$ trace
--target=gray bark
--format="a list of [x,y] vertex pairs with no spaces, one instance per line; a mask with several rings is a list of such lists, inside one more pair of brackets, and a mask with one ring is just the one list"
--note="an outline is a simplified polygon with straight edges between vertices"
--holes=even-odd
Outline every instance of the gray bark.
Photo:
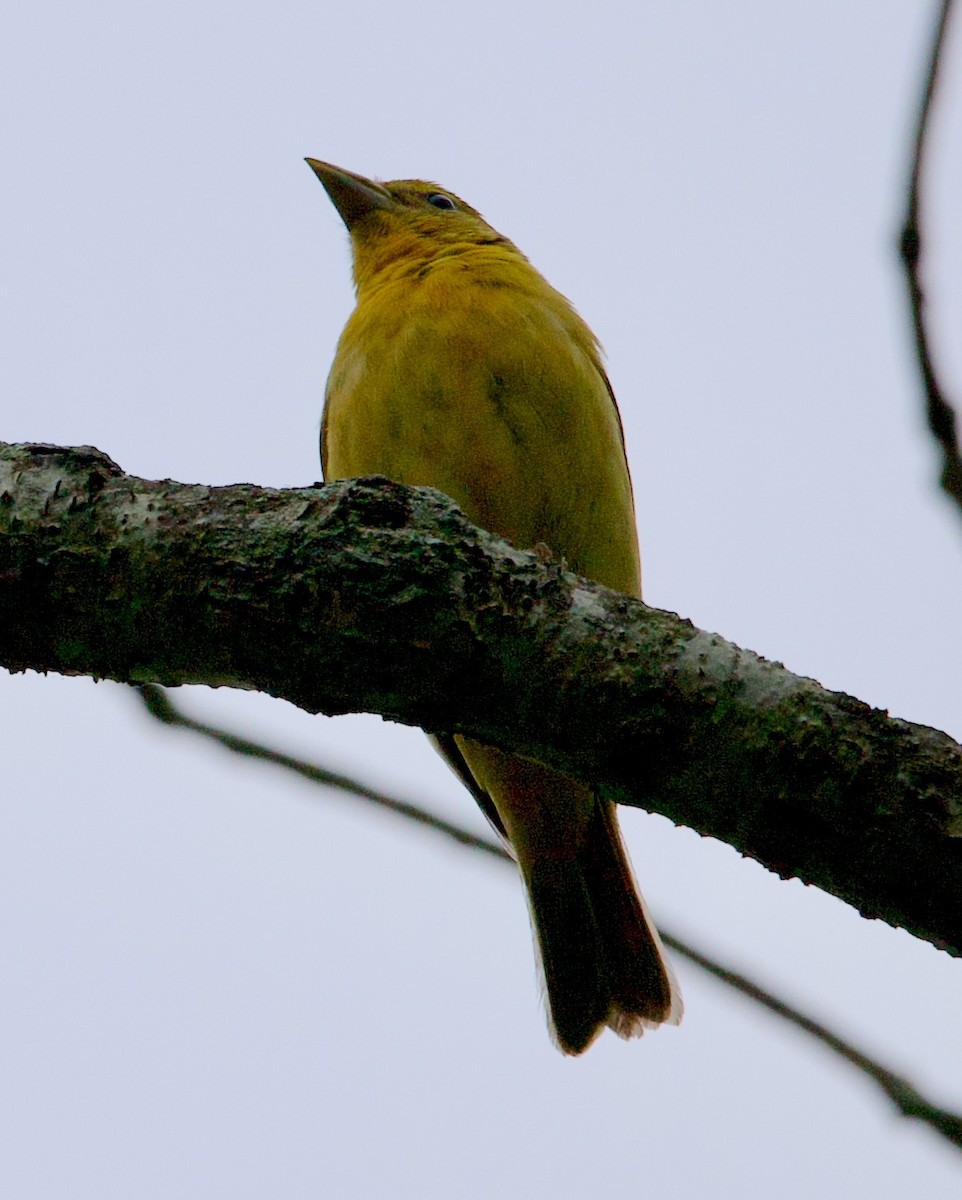
[[470,524],[450,500],[432,489],[410,489],[379,478],[279,491],[244,485],[218,488],[134,479],[96,449],[0,444],[0,665],[138,683],[223,685],[262,690],[316,713],[370,712],[437,732],[463,732],[553,765],[592,783],[619,803],[641,806],[734,846],[781,875],[811,883],[957,955],[962,947],[962,747],[937,731],[890,717],[847,695],[830,691],[667,613],[573,576],[561,562],[517,549]]

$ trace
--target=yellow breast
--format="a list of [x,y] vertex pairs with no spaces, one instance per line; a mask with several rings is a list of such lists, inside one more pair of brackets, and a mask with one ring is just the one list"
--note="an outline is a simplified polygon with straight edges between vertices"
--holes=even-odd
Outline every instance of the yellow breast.
[[574,570],[624,592],[640,595],[640,574],[631,490],[617,411],[591,333],[565,300],[511,247],[468,247],[386,272],[359,289],[358,304],[341,337],[327,387],[323,441],[324,475],[331,479],[378,473],[407,484],[435,486],[456,500],[472,521],[526,548],[543,542]]

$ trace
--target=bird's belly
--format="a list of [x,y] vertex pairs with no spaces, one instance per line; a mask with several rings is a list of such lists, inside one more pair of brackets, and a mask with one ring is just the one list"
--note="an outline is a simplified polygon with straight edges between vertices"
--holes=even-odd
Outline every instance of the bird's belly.
[[522,338],[471,313],[463,320],[407,321],[390,330],[347,326],[328,381],[324,436],[325,476],[330,479],[380,473],[405,484],[433,486],[455,499],[471,520],[525,548],[544,543],[574,569],[626,592],[638,593],[638,561],[631,490],[615,411],[603,376],[577,346],[568,345],[551,329],[550,352],[543,352],[527,328]]

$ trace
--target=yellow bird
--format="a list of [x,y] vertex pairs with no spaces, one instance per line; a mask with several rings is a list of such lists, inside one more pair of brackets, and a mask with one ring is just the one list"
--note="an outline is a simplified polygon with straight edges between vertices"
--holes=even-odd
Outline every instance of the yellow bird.
[[[350,232],[357,304],[340,338],[327,385],[321,436],[322,467],[327,481],[380,473],[404,484],[434,486],[454,499],[473,522],[525,549],[545,545],[574,571],[631,596],[640,596],[640,563],[632,495],[620,419],[595,337],[567,300],[545,281],[518,249],[456,195],[432,183],[404,180],[382,184],[323,162],[307,159]],[[549,1025],[558,1047],[568,1055],[582,1052],[606,1025],[624,1038],[681,1018],[682,1000],[635,882],[611,804],[563,774],[464,736],[441,739],[442,750],[513,851],[525,883],[547,995]]]

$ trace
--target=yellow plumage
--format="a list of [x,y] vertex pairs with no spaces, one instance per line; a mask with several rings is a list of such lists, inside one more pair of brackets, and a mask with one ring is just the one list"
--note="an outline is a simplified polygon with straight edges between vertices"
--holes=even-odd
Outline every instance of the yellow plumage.
[[[518,249],[452,193],[420,180],[380,184],[309,158],[351,234],[358,303],[339,341],[327,388],[322,431],[322,464],[327,480],[379,473],[406,484],[435,486],[456,500],[473,521],[525,548],[544,544],[575,571],[628,594],[640,596],[640,567],[631,488],[618,413],[594,336],[565,298],[546,282]],[[551,1028],[561,1050],[580,1053],[606,1023],[624,1037],[681,1016],[680,999],[631,875],[611,806],[565,776],[466,738],[444,739],[444,749],[496,825],[507,835],[526,883],[546,985]]]

